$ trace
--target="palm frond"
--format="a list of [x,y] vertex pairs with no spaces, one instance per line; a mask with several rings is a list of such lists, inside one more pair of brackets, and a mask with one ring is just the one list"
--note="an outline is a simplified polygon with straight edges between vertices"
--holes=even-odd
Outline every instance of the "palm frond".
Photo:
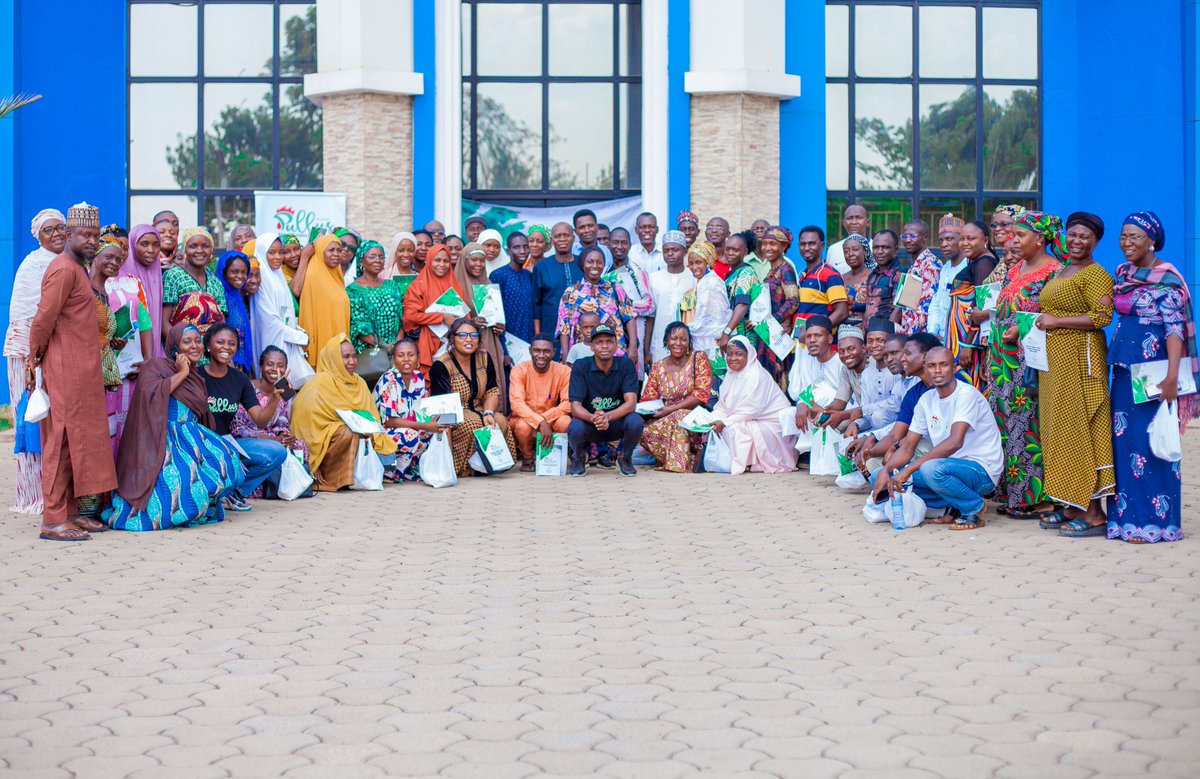
[[0,99],[0,119],[18,109],[41,99],[42,95],[38,94],[28,94],[22,93],[6,98]]

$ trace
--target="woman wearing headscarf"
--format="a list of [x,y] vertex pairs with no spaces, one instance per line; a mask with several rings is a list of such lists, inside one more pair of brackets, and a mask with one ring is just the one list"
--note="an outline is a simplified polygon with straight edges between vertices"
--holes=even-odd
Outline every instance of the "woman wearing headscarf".
[[695,349],[692,336],[686,324],[672,321],[665,334],[668,356],[653,364],[641,396],[640,401],[662,400],[664,404],[645,423],[642,444],[658,461],[657,469],[679,473],[690,473],[696,470],[697,457],[702,448],[700,436],[681,427],[680,422],[690,411],[709,402],[713,386],[712,367],[707,355]]
[[193,325],[182,323],[173,326],[167,334],[166,349],[171,358],[152,358],[142,366],[116,459],[118,487],[111,507],[104,512],[104,519],[113,530],[148,531],[218,522],[225,519],[220,497],[240,484],[245,475],[238,457],[210,427],[212,423],[205,384],[197,368],[204,352],[200,330]]
[[429,250],[427,263],[407,290],[404,300],[403,328],[408,334],[416,333],[419,349],[421,371],[427,375],[437,355],[444,345],[443,336],[445,329],[459,317],[454,314],[430,313],[426,310],[451,288],[466,302],[470,295],[456,278],[448,249],[444,244],[435,246]]
[[732,474],[742,474],[748,469],[753,472],[778,473],[794,471],[797,457],[794,437],[783,435],[780,414],[793,412],[793,406],[773,378],[755,358],[755,347],[745,336],[739,335],[730,339],[726,349],[727,372],[721,387],[720,397],[712,412],[717,420],[710,435],[719,435],[732,454]]
[[402,231],[397,233],[391,238],[389,251],[386,256],[384,270],[379,274],[381,279],[388,280],[398,276],[408,276],[415,277],[417,271],[415,267],[416,249],[416,238],[411,232]]
[[869,279],[875,263],[869,240],[858,234],[850,234],[842,244],[844,260],[849,270],[842,275],[848,302],[848,314],[841,324],[860,328],[864,325],[869,293]]
[[[1178,269],[1156,256],[1165,246],[1165,227],[1153,211],[1131,213],[1124,222],[1119,243],[1127,261],[1116,268],[1113,302],[1119,317],[1107,357],[1112,368],[1113,450],[1117,493],[1108,500],[1107,536],[1136,544],[1181,540],[1181,463],[1159,459],[1151,451],[1148,428],[1161,403],[1177,401],[1181,435],[1200,405],[1200,394],[1178,395],[1178,379],[1188,374],[1200,384],[1200,352],[1197,348],[1195,318],[1187,284]],[[1159,393],[1157,402],[1136,402],[1133,368],[1151,362],[1165,363],[1165,377],[1156,387],[1152,380],[1139,385],[1148,394]]]
[[256,235],[252,226],[238,222],[231,231],[229,241],[228,250],[240,252],[249,255],[253,253],[253,249],[246,249],[247,243],[255,239]]
[[494,229],[485,229],[480,234],[475,242],[484,250],[486,258],[486,276],[490,276],[493,271],[503,267],[509,263],[509,258],[504,249],[504,239],[500,232]]
[[1011,264],[998,300],[992,324],[990,351],[988,396],[999,426],[1006,459],[1005,474],[997,486],[996,493],[1002,505],[998,511],[1018,519],[1034,519],[1050,508],[1044,489],[1043,460],[1036,383],[1038,371],[1028,371],[1018,335],[1017,312],[1041,313],[1040,297],[1045,285],[1062,269],[1061,260],[1067,256],[1062,240],[1062,223],[1059,217],[1039,211],[1025,211],[1015,221],[1013,242],[1018,259]]
[[356,262],[356,281],[346,288],[350,303],[350,324],[349,335],[356,350],[377,347],[386,348],[395,342],[400,332],[403,309],[403,301],[397,284],[381,278],[386,259],[383,246],[376,241],[366,240],[359,247],[359,256]]
[[214,242],[208,230],[202,227],[193,227],[185,230],[180,240],[182,260],[179,266],[171,268],[163,274],[163,319],[171,323],[189,322],[198,326],[203,333],[210,324],[223,321],[227,307],[223,284],[209,268],[212,259]]
[[51,261],[65,249],[67,234],[64,214],[54,209],[43,209],[31,220],[31,232],[39,246],[27,254],[17,270],[13,283],[8,326],[3,353],[8,359],[9,400],[15,404],[14,416],[16,437],[15,451],[17,464],[16,489],[16,504],[10,510],[20,513],[41,514],[43,509],[41,482],[41,460],[40,433],[38,423],[26,423],[23,418],[24,405],[17,399],[22,399],[26,388],[26,359],[29,353],[30,327],[41,299],[42,279]]
[[360,437],[349,430],[337,411],[367,411],[380,422],[378,409],[367,385],[355,372],[357,365],[356,354],[345,332],[328,339],[318,355],[316,375],[301,389],[292,406],[291,428],[294,435],[304,441],[309,447],[309,463],[318,491],[335,491],[352,485],[354,481],[354,464],[360,439],[370,439],[372,446],[386,466],[390,464],[397,449],[396,443],[386,433]]
[[486,270],[485,250],[478,244],[472,243],[464,247],[461,260],[454,269],[454,274],[461,289],[468,293],[463,297],[469,310],[468,315],[479,330],[480,337],[478,346],[480,351],[486,353],[496,367],[497,381],[501,399],[500,408],[506,410],[508,401],[507,377],[504,369],[506,355],[503,344],[505,325],[489,326],[479,315],[473,296],[473,286],[490,284]]
[[[348,332],[350,323],[350,302],[346,292],[341,262],[342,246],[340,239],[335,235],[326,235],[319,238],[302,253],[301,263],[290,285],[293,293],[297,293],[300,302],[299,319],[300,328],[306,332],[314,344],[325,343],[335,336]],[[315,369],[319,355],[310,349],[306,359]]]
[[964,371],[976,388],[982,391],[986,386],[986,365],[980,345],[980,323],[987,319],[987,312],[981,312],[975,305],[975,288],[984,283],[996,266],[996,258],[991,253],[991,237],[988,225],[978,219],[966,223],[961,230],[959,242],[961,253],[966,262],[952,282],[945,342],[960,369]]
[[266,233],[255,241],[254,250],[260,266],[261,283],[258,291],[251,300],[251,327],[254,343],[259,354],[269,346],[274,346],[284,351],[290,371],[289,380],[293,387],[300,388],[314,373],[305,356],[305,348],[309,343],[309,334],[299,327],[295,302],[286,277],[286,257],[285,238],[273,233]]
[[723,279],[709,266],[704,252],[689,251],[685,265],[696,280],[696,286],[686,293],[680,305],[680,319],[687,326],[692,337],[692,347],[710,358],[716,358],[720,351],[717,347],[717,341],[731,316],[731,310]]
[[239,337],[239,346],[233,361],[235,366],[252,378],[255,376],[256,358],[257,354],[253,337],[251,315],[243,294],[250,270],[249,257],[240,251],[231,250],[223,253],[218,262],[216,272],[224,288],[227,310],[227,314],[225,322],[237,330]]
[[[294,277],[299,265],[303,250],[303,246],[299,239],[293,234],[283,234],[278,236],[281,242],[283,253],[282,273],[289,285]],[[293,302],[296,307],[296,313],[298,316],[298,300],[292,295]]]
[[1103,330],[1113,317],[1113,277],[1093,259],[1093,252],[1104,232],[1103,220],[1092,214],[1077,211],[1067,218],[1066,246],[1070,263],[1045,286],[1040,297],[1043,313],[1035,325],[1046,332],[1048,370],[1039,373],[1039,399],[1046,495],[1064,508],[1042,520],[1045,525],[1058,525],[1058,534],[1070,537],[1104,536],[1107,532],[1102,500],[1114,493],[1113,432],[1107,377],[1107,352]]
[[524,269],[531,271],[545,256],[551,247],[550,229],[540,223],[528,228],[529,256],[524,265]]

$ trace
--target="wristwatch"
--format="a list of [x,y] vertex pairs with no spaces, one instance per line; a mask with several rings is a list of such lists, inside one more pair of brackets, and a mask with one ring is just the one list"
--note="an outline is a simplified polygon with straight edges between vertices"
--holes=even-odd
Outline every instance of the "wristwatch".
[[734,329],[729,327],[725,327],[722,331],[724,335],[728,336],[732,335],[735,331]]

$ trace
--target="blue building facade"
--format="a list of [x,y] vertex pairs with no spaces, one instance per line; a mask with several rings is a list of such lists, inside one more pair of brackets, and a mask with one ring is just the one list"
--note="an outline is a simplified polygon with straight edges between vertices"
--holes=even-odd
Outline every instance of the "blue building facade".
[[[1033,11],[1038,23],[1015,31],[1019,44],[1037,51],[1036,89],[1038,98],[1035,199],[1043,209],[1063,215],[1082,208],[1099,214],[1112,228],[1098,255],[1111,268],[1121,260],[1114,236],[1122,217],[1131,210],[1154,209],[1169,230],[1164,258],[1181,266],[1195,291],[1200,289],[1200,207],[1197,202],[1200,71],[1197,55],[1200,0],[1149,0],[1135,4],[1111,0],[1051,0],[1014,4]],[[99,206],[103,223],[142,221],[154,195],[130,195],[134,192],[166,192],[137,160],[138,125],[172,121],[172,116],[150,117],[131,103],[140,47],[148,32],[129,23],[139,0],[70,0],[58,4],[0,0],[0,94],[39,93],[43,98],[0,122],[0,299],[7,300],[17,263],[35,245],[27,226],[36,211],[85,200]],[[799,95],[779,101],[778,217],[785,225],[822,224],[846,202],[881,202],[877,193],[842,186],[834,127],[842,83],[856,80],[833,75],[847,42],[831,27],[860,6],[885,6],[917,16],[994,5],[984,0],[936,0],[892,3],[786,2],[782,59],[788,76],[799,77]],[[663,146],[657,148],[635,129],[614,131],[614,147],[642,159],[640,189],[663,222],[695,201],[693,96],[684,82],[691,71],[699,0],[616,1],[613,14],[661,13],[662,76],[651,75],[647,56],[639,89],[663,98],[632,110],[647,127],[662,125]],[[445,6],[435,0],[411,0],[411,30],[412,70],[424,78],[411,103],[411,222],[442,218],[452,230],[461,214],[446,214],[445,171],[434,161],[455,147],[471,150],[461,136],[438,125],[447,101],[461,102],[459,83],[438,77],[447,41],[433,33],[444,25]],[[318,26],[325,6],[319,3],[210,1],[197,6],[258,6],[274,8],[275,31],[227,30],[238,38],[273,37],[275,66],[253,76],[254,84],[273,91],[275,116],[296,110],[287,97],[308,70],[282,61],[288,40],[285,22],[316,6]],[[252,186],[221,189],[206,161],[191,200],[172,194],[170,203],[195,202],[196,213],[180,212],[185,225],[209,217],[213,193],[236,206],[241,190],[277,187],[288,177],[279,171],[294,157],[287,130],[278,120],[266,177]],[[243,76],[225,74],[185,87],[209,97],[235,93]],[[986,184],[978,182],[960,201],[981,210],[991,203]],[[153,46],[174,47],[181,30],[155,30]],[[211,25],[194,45],[215,60]],[[851,122],[871,108],[860,87]],[[215,108],[194,109],[202,129]],[[320,188],[320,177],[297,175],[307,188]],[[922,190],[925,172],[914,171],[912,190]],[[165,74],[162,84],[178,86],[189,79]],[[981,95],[989,88],[986,66],[978,81]],[[911,89],[922,89],[927,81],[914,71]],[[924,195],[912,195],[917,212],[926,207]],[[878,82],[903,88],[903,79],[883,78]],[[909,120],[923,109],[915,97]],[[648,26],[627,36],[650,35]],[[466,30],[457,46],[470,46]],[[554,29],[547,32],[552,59]],[[925,50],[914,32],[914,50]],[[910,198],[901,184],[899,200]]]

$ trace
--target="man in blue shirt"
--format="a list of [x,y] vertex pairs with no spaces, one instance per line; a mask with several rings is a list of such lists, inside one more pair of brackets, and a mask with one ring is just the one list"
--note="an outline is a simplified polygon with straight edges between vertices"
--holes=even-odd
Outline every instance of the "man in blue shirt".
[[570,463],[568,475],[581,478],[586,472],[586,451],[589,443],[621,440],[621,450],[618,460],[621,475],[636,476],[637,472],[632,463],[632,452],[641,439],[644,428],[644,421],[635,411],[638,395],[638,381],[634,364],[629,358],[615,356],[617,341],[615,331],[607,325],[599,325],[592,332],[591,344],[593,356],[579,359],[572,367],[568,393],[574,418],[568,428]]
[[500,287],[506,323],[506,332],[530,344],[534,335],[533,322],[533,273],[523,267],[529,255],[529,243],[527,238],[522,232],[512,232],[506,240],[509,263],[491,273],[488,280]]
[[553,333],[557,331],[559,306],[566,288],[582,280],[582,272],[577,266],[572,250],[574,235],[572,228],[563,221],[552,226],[551,243],[554,249],[554,257],[546,257],[533,268],[533,332]]

